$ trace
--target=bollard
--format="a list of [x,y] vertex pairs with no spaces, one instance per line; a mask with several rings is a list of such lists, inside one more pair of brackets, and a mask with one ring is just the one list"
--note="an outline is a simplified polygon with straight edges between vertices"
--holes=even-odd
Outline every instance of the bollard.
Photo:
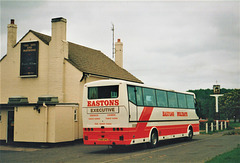
[[216,120],[216,129],[218,132],[219,128],[219,122],[220,121]]
[[223,130],[223,122],[221,120],[221,130]]
[[208,133],[208,123],[206,123],[206,133]]
[[225,129],[227,129],[227,121],[226,120],[224,121],[225,125]]
[[213,131],[213,126],[214,128],[213,123],[213,122],[211,122],[211,131]]

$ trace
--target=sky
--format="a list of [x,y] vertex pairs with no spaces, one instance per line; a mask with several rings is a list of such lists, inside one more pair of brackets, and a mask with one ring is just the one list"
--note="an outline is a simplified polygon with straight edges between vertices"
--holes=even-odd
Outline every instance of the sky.
[[44,34],[51,35],[51,18],[62,17],[67,18],[67,40],[71,42],[102,51],[107,56],[112,59],[112,24],[114,24],[115,30],[115,41],[120,38],[123,43],[123,67],[147,85],[167,89],[183,91],[198,89],[211,89],[214,84],[220,84],[222,88],[234,89],[235,88],[240,88],[240,1],[163,1],[75,1],[13,1],[1,1],[1,58],[6,54],[7,44],[7,25],[10,24],[10,19],[15,19],[15,24],[17,24],[17,42],[31,29]]

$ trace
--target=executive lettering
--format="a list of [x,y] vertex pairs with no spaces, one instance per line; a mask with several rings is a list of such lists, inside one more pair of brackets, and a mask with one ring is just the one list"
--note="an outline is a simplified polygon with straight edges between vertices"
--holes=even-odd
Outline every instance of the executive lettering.
[[90,112],[93,113],[106,113],[107,111],[107,113],[111,112],[115,112],[115,108],[93,108],[95,109],[90,109]]

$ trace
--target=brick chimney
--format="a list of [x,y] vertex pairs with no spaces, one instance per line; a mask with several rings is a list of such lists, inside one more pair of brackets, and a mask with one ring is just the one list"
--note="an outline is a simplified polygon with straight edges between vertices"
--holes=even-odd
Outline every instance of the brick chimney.
[[8,54],[16,43],[17,35],[17,26],[18,25],[14,24],[14,19],[11,19],[10,25],[9,23],[7,27],[8,28],[7,43],[7,52]]
[[68,43],[66,40],[66,35],[67,21],[64,17],[60,17],[58,18],[54,18],[51,20],[52,26],[52,36],[49,46],[49,60],[48,67],[49,65],[48,80],[48,94],[50,94],[54,96],[58,96],[59,102],[64,102],[64,58],[68,58]]
[[115,63],[119,66],[123,68],[123,44],[119,38],[115,44]]
[[66,40],[66,26],[67,20],[65,18],[61,17],[57,18],[53,18],[51,22],[52,22],[52,40],[50,41],[59,41]]

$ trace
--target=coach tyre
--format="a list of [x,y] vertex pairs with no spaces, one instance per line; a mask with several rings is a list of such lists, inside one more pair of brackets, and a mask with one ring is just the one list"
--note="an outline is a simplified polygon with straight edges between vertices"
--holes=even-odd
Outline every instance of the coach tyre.
[[192,140],[193,136],[193,129],[191,127],[189,130],[188,136],[188,140]]
[[151,134],[151,137],[149,138],[151,138],[149,143],[147,144],[149,148],[155,148],[157,146],[158,140],[158,135],[156,130],[153,130]]

